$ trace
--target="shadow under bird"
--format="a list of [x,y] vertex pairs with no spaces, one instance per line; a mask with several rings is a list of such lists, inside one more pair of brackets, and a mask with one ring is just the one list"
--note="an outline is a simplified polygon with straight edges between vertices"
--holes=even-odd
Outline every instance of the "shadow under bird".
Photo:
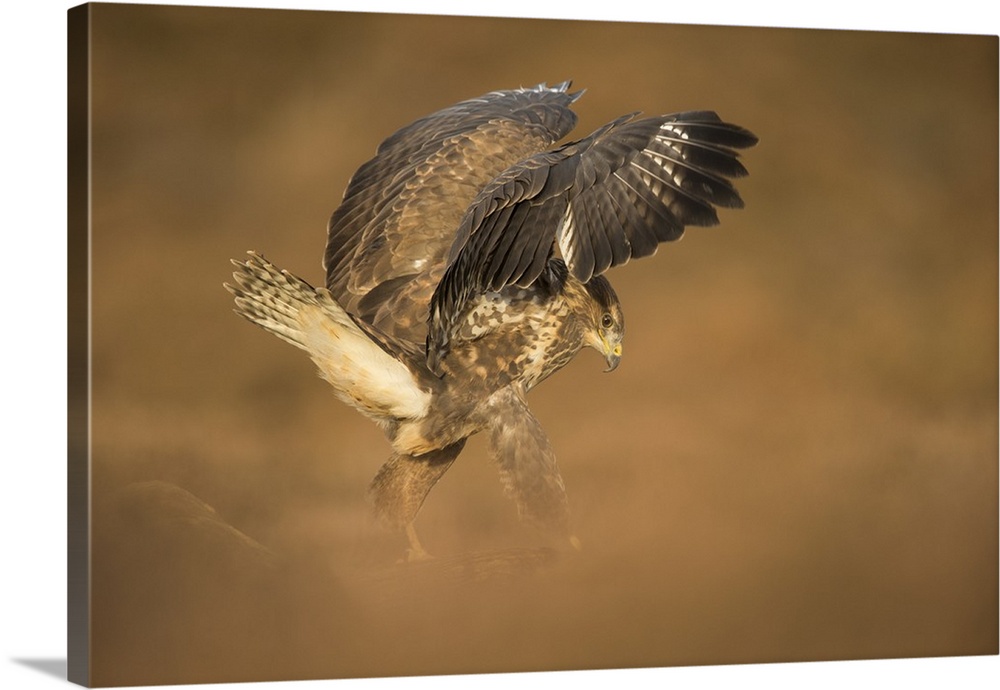
[[525,402],[528,391],[569,362],[585,346],[600,351],[610,372],[620,363],[625,325],[621,303],[604,274],[610,268],[654,253],[659,243],[679,239],[686,227],[718,224],[716,207],[741,208],[743,203],[731,180],[747,174],[736,152],[758,142],[752,132],[721,120],[713,111],[692,111],[639,119],[633,114],[618,118],[580,140],[555,146],[577,123],[571,106],[583,92],[569,93],[568,83],[498,91],[462,102],[415,121],[389,137],[351,179],[342,202],[330,219],[324,261],[326,287],[316,288],[251,252],[234,273],[236,312],[308,353],[340,399],[381,425],[393,449],[368,489],[376,514],[386,525],[407,532],[410,559],[427,557],[412,525],[429,491],[450,467],[471,435],[484,431],[506,494],[515,501],[520,518],[574,545],[565,489],[549,439]]

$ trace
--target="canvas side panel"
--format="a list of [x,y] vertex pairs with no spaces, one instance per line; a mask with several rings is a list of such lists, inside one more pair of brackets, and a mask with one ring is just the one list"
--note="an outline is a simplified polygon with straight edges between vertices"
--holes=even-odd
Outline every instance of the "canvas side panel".
[[68,680],[89,687],[90,675],[90,394],[89,368],[90,356],[89,318],[90,172],[90,5],[81,5],[68,11],[68,321],[68,498]]

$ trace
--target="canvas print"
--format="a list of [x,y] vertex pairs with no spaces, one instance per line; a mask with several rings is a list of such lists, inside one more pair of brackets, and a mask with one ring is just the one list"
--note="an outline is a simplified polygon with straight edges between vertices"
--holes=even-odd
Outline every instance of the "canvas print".
[[143,685],[997,654],[997,337],[997,37],[110,4],[95,3],[70,10],[70,679],[87,686]]

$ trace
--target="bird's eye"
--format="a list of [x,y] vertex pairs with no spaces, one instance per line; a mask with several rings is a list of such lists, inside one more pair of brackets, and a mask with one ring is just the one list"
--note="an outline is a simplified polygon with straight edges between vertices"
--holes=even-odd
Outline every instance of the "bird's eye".
[[605,329],[609,329],[613,326],[614,322],[613,317],[609,313],[605,313],[602,317],[601,322],[601,326]]

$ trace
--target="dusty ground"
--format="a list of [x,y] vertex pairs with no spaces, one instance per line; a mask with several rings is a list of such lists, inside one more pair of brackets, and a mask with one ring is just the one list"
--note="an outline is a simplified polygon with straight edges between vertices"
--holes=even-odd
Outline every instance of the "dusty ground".
[[[94,679],[100,685],[997,653],[997,634],[997,47],[996,38],[169,8],[96,6],[93,37],[93,295]],[[325,226],[350,175],[384,137],[416,117],[487,90],[570,79],[588,91],[577,105],[580,135],[625,112],[710,108],[758,133],[763,143],[744,157],[752,175],[740,185],[748,207],[645,260],[611,272],[630,321],[623,365],[611,376],[591,351],[532,393],[530,401],[559,455],[584,551],[557,557],[533,575],[454,585],[422,580],[383,591],[367,577],[394,563],[403,540],[370,524],[363,490],[389,450],[374,426],[336,401],[301,353],[236,317],[230,309],[228,260],[252,249],[318,284]],[[433,493],[418,523],[426,546],[441,556],[544,545],[542,537],[518,525],[478,439]],[[124,486],[152,480],[173,484],[215,508],[216,517],[270,550],[279,566],[184,538],[192,522],[150,521],[149,505],[122,499]]]

